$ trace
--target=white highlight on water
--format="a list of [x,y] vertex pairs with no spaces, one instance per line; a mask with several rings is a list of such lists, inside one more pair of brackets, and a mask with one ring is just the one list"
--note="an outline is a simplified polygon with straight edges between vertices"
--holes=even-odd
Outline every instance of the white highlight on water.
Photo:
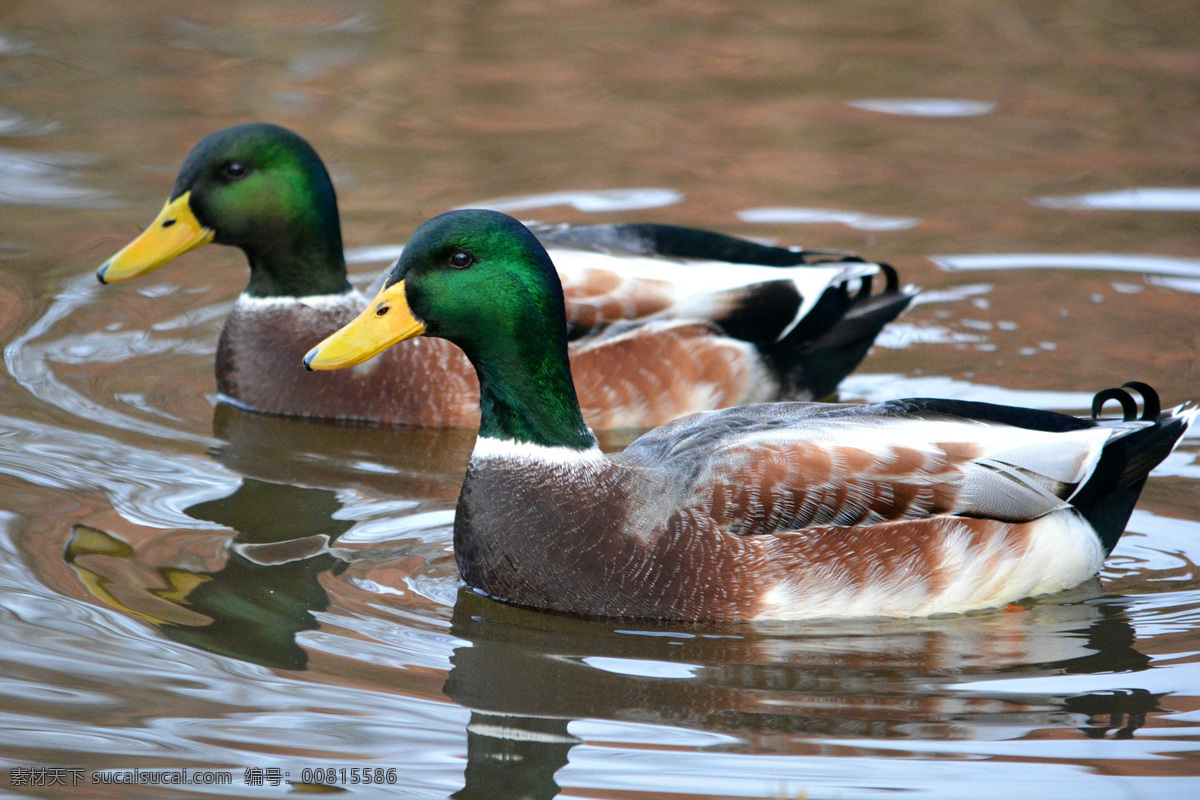
[[1200,259],[1138,254],[1100,253],[998,253],[994,254],[958,254],[929,256],[930,260],[940,268],[947,271],[1033,269],[1071,269],[1117,271],[1200,278]]
[[507,212],[566,205],[570,206],[581,212],[597,213],[655,208],[672,205],[681,201],[685,195],[677,191],[665,188],[629,188],[621,189],[582,191],[563,191],[487,199],[459,206],[458,209],[479,208]]
[[978,116],[990,113],[998,106],[994,102],[947,98],[874,98],[846,101],[846,105],[863,110],[894,115],[926,117],[963,117]]
[[763,224],[841,224],[855,229],[875,231],[910,229],[919,225],[921,220],[917,218],[879,216],[857,211],[799,207],[762,207],[742,210],[736,213],[743,222]]
[[1137,187],[1122,190],[1063,196],[1047,196],[1031,198],[1027,201],[1036,206],[1053,209],[1154,211],[1174,211],[1189,212],[1200,211],[1200,187]]

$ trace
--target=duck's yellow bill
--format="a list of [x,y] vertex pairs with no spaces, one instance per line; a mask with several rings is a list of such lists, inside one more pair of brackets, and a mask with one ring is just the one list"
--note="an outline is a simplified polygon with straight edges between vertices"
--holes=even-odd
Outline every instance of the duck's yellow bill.
[[167,202],[157,217],[145,231],[116,254],[98,270],[97,276],[102,284],[134,278],[148,273],[186,252],[209,242],[214,238],[214,231],[203,227],[196,218],[189,205],[190,192],[186,192],[173,201]]
[[424,333],[427,326],[413,316],[406,299],[404,280],[382,289],[360,315],[309,351],[303,361],[308,370],[330,370],[354,366],[367,360],[393,345]]

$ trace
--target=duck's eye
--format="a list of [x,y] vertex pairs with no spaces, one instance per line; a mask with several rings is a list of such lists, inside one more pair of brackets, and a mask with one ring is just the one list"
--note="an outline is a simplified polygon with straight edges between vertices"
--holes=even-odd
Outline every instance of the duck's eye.
[[244,177],[247,173],[247,169],[245,165],[240,162],[233,161],[228,163],[224,166],[223,173],[227,178],[234,179],[238,179]]
[[463,251],[456,251],[448,259],[449,266],[455,269],[464,269],[474,264],[476,260],[474,256],[467,252]]

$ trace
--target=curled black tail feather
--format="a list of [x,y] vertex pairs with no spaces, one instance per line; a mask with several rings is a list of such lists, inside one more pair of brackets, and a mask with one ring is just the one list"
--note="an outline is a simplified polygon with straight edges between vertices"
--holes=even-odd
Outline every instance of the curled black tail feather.
[[1092,406],[1092,418],[1098,420],[1105,404],[1110,400],[1115,400],[1121,405],[1124,421],[1131,421],[1137,419],[1137,404],[1131,395],[1122,388],[1109,388],[1099,392],[1094,396]]
[[[1093,418],[1097,418],[1102,407],[1107,400],[1117,400],[1123,407],[1123,422],[1143,421],[1151,424],[1112,439],[1105,447],[1094,472],[1071,499],[1071,503],[1094,528],[1107,554],[1115,547],[1126,526],[1149,473],[1168,456],[1195,416],[1195,410],[1182,407],[1163,411],[1156,390],[1144,383],[1130,382],[1118,389],[1108,389],[1096,394],[1093,403]],[[1142,396],[1143,411],[1139,418],[1135,402],[1124,388],[1132,388]]]
[[1158,393],[1148,384],[1137,381],[1129,381],[1122,385],[1122,389],[1129,388],[1133,389],[1141,395],[1143,406],[1142,420],[1152,421],[1158,418],[1162,411],[1161,402]]
[[[1124,421],[1134,421],[1132,420],[1154,421],[1160,416],[1162,409],[1158,393],[1148,384],[1137,381],[1128,381],[1119,388],[1111,388],[1103,390],[1094,396],[1092,406],[1092,419],[1099,419],[1103,406],[1110,400],[1115,400],[1122,406]],[[1143,411],[1140,418],[1137,413],[1137,402],[1126,389],[1134,389],[1142,398]]]

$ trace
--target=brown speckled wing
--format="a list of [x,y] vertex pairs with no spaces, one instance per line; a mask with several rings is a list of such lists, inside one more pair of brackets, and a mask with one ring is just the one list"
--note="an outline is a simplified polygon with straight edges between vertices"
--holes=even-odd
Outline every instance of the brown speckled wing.
[[614,270],[588,268],[575,273],[561,272],[568,327],[577,333],[619,322],[641,319],[663,311],[671,305],[670,287],[666,282],[625,276]]
[[586,422],[598,429],[657,426],[689,413],[773,399],[779,387],[764,370],[758,352],[748,344],[724,337],[705,324],[657,323],[633,328],[618,335],[578,341],[570,349],[571,369]]
[[936,446],[924,451],[912,447],[884,444],[878,452],[826,442],[802,441],[722,448],[720,460],[708,473],[708,478],[698,489],[695,500],[721,528],[735,534],[758,534],[809,527],[866,525],[887,521],[918,518],[954,511],[962,489],[964,456],[960,447],[954,454]]
[[790,403],[748,407],[692,417],[654,431],[634,443],[620,458],[626,464],[653,465],[677,477],[672,490],[677,507],[701,510],[722,530],[741,535],[762,534],[820,526],[866,525],[953,513],[1017,522],[1035,519],[1062,507],[1081,480],[1091,471],[1109,434],[1098,428],[1055,432],[1031,430],[1000,423],[940,416],[907,415],[890,403],[872,407]]

